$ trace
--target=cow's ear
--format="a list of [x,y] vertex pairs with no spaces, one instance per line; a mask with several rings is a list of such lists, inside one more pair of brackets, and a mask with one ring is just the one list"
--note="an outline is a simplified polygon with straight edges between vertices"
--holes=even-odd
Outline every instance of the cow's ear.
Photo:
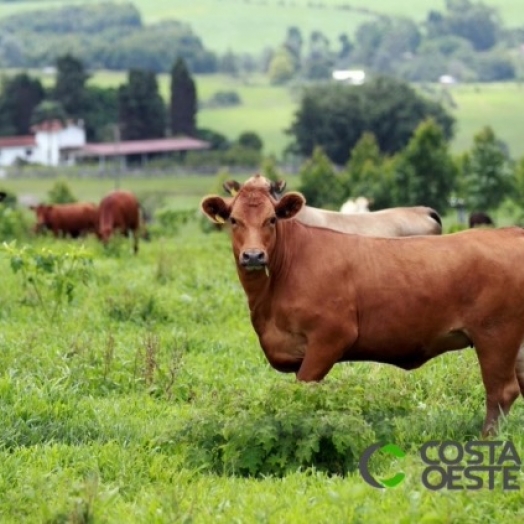
[[286,187],[286,182],[282,180],[280,181],[271,182],[271,192],[277,199],[281,196],[284,191]]
[[298,214],[306,203],[305,199],[302,194],[295,192],[290,192],[283,196],[279,202],[275,206],[275,211],[278,218],[283,219],[287,219],[292,218]]
[[218,196],[208,196],[203,199],[201,203],[201,209],[206,216],[214,223],[224,223],[229,217],[231,209],[230,208],[230,204],[223,199],[222,197]]
[[231,196],[235,196],[239,191],[241,187],[240,183],[234,180],[230,180],[225,182],[224,181],[223,188],[226,193],[230,194]]

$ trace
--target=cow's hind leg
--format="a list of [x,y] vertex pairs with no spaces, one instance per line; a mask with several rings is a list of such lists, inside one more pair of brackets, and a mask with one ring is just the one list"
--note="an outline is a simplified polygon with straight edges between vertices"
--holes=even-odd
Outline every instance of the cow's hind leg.
[[517,355],[516,364],[516,374],[522,396],[524,396],[524,341],[520,347]]
[[521,337],[506,337],[490,337],[489,340],[477,341],[475,345],[480,365],[482,377],[486,391],[486,416],[482,432],[483,437],[496,434],[498,422],[501,412],[506,416],[521,390],[517,376],[516,369]]

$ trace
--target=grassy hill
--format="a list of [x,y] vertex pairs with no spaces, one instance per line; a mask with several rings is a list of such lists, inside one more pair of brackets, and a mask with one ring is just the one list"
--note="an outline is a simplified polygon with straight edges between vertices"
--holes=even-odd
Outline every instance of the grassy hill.
[[[378,13],[408,16],[422,21],[430,9],[444,10],[445,0],[424,0],[396,2],[385,0],[203,0],[189,2],[185,0],[135,0],[134,3],[140,11],[145,22],[156,22],[166,19],[174,19],[188,23],[201,38],[205,46],[214,51],[222,53],[230,49],[236,52],[254,53],[283,40],[288,27],[297,26],[305,36],[314,30],[319,30],[328,36],[334,45],[340,33],[352,34],[361,23],[371,19]],[[503,21],[509,26],[524,25],[524,11],[519,0],[492,0],[485,2],[499,9]],[[0,1],[0,17],[23,11],[61,6],[66,4],[83,3],[51,0],[20,2],[5,2]]]

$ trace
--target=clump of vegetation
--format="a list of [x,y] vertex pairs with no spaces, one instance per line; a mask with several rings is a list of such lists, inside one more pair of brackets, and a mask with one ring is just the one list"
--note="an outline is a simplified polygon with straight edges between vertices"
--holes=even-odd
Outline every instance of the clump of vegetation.
[[64,303],[70,304],[74,297],[74,292],[79,285],[86,285],[94,276],[92,255],[82,247],[68,246],[67,250],[56,251],[47,247],[38,248],[31,246],[25,246],[18,248],[14,242],[10,244],[4,244],[3,248],[9,257],[11,270],[21,276],[22,286],[26,294],[26,303],[35,307],[50,320],[58,320]]
[[51,188],[48,193],[48,200],[50,204],[61,204],[72,203],[77,202],[77,198],[74,195],[68,183],[63,179],[58,179]]

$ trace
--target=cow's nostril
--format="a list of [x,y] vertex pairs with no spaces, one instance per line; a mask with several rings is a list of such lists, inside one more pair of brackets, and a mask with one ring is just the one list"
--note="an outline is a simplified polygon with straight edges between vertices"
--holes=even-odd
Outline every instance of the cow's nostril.
[[263,261],[265,257],[264,258],[264,254],[263,252],[259,252],[256,256],[257,260],[261,262]]
[[246,262],[250,260],[250,254],[246,252],[243,252],[242,255],[242,260]]

